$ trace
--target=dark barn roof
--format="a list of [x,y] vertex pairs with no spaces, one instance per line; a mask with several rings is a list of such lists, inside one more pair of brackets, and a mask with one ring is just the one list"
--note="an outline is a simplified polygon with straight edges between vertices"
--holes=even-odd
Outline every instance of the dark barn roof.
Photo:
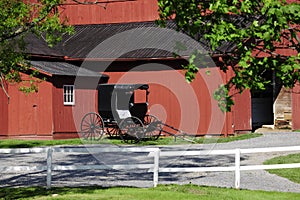
[[108,78],[108,76],[103,74],[98,73],[84,68],[80,68],[76,65],[65,62],[61,62],[41,61],[30,61],[31,65],[36,69],[41,72],[43,72],[52,75],[56,75],[75,76],[94,77],[104,77]]
[[[27,52],[32,55],[42,55],[66,58],[83,59],[89,57],[102,59],[109,58],[113,59],[118,58],[133,58],[137,59],[148,58],[159,58],[174,57],[174,53],[170,50],[174,49],[174,40],[171,38],[176,38],[177,42],[184,43],[186,49],[194,49],[195,45],[190,38],[188,42],[187,37],[176,36],[177,32],[175,31],[170,31],[170,29],[176,30],[176,26],[174,22],[170,21],[166,24],[169,31],[165,31],[168,29],[159,28],[154,22],[142,22],[132,23],[110,24],[88,25],[78,25],[74,26],[75,34],[71,35],[64,35],[62,41],[53,48],[48,47],[44,39],[42,38],[38,38],[34,35],[29,35],[26,39],[28,44],[27,48]],[[224,42],[215,52],[217,55],[225,52],[232,51],[236,47],[234,43]],[[253,20],[246,20],[243,18],[233,18],[234,22],[240,26],[248,26]],[[198,36],[201,45],[204,51],[212,52],[210,47],[209,42]],[[188,56],[192,52],[184,52],[178,55]],[[100,46],[100,48],[96,51],[94,49]]]
[[[166,29],[160,28],[153,22],[139,22],[137,23],[105,24],[89,25],[74,25],[75,34],[71,35],[64,35],[62,41],[53,48],[48,47],[43,37],[39,39],[33,34],[26,38],[27,44],[28,42],[27,50],[29,54],[76,58],[81,58],[83,59],[87,57],[96,58],[158,58],[173,57],[174,53],[163,49],[174,49],[174,46],[170,40],[168,44],[166,40],[172,36],[166,34]],[[133,40],[139,48],[132,51],[127,48]],[[91,55],[89,55],[91,51],[95,49],[98,45],[102,45],[101,50]],[[168,23],[168,28],[175,29],[176,27],[174,23]],[[150,29],[155,27],[155,32],[149,34]],[[157,37],[164,37],[161,41],[157,41]],[[109,42],[109,44],[105,44],[102,42]],[[187,47],[192,49],[192,45]],[[154,49],[150,47],[154,45]],[[136,34],[132,36],[135,32]]]

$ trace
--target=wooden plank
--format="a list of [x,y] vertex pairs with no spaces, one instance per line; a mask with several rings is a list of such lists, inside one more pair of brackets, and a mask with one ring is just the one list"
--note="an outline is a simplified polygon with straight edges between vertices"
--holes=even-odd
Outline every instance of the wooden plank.
[[300,163],[292,163],[290,164],[282,164],[266,165],[257,165],[245,166],[241,166],[240,169],[242,171],[254,170],[258,170],[275,169],[283,169],[296,168],[300,168]]
[[159,168],[159,172],[169,172],[167,173],[174,172],[222,172],[231,171],[235,171],[235,167],[233,166],[229,166],[231,167],[198,167],[182,168]]
[[11,166],[7,167],[0,167],[0,169],[1,173],[12,172],[20,172],[37,171],[44,171],[48,168],[45,166]]
[[147,169],[152,168],[153,170],[154,164],[133,164],[131,165],[53,165],[53,170],[60,170],[64,171],[69,170],[98,170],[111,169],[120,170],[139,169]]

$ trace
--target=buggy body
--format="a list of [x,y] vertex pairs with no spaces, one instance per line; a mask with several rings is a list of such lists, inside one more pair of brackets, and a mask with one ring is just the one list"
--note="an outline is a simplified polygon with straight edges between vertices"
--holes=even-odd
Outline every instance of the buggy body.
[[[154,116],[148,114],[148,106],[149,84],[99,84],[97,89],[98,91],[98,113],[92,112],[88,113],[82,118],[81,125],[81,136],[86,139],[99,140],[104,135],[111,137],[119,137],[127,143],[135,143],[143,139],[157,139],[161,133],[160,121]],[[142,101],[135,98],[138,91],[142,91],[138,96],[143,95]]]
[[[105,123],[115,122],[119,122],[123,119],[129,117],[134,116],[141,120],[144,118],[148,110],[148,104],[149,84],[100,84],[98,87],[98,112],[102,118]],[[140,103],[135,102],[135,90],[145,90],[145,101]]]

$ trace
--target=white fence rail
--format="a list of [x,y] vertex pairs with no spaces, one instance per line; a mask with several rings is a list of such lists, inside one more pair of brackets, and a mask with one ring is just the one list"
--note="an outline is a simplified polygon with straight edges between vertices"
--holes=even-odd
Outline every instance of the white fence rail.
[[[153,186],[156,187],[158,183],[158,177],[159,155],[160,151],[159,148],[67,148],[51,147],[49,148],[35,148],[13,149],[0,149],[0,154],[10,154],[33,153],[47,153],[47,166],[39,165],[41,166],[12,166],[6,167],[0,166],[0,170],[2,173],[9,172],[19,172],[39,170],[42,171],[47,171],[47,180],[46,182],[47,188],[51,188],[52,174],[53,171],[58,170],[64,171],[67,170],[85,170],[114,169],[121,170],[140,169],[149,169],[150,172],[153,172]],[[63,153],[87,153],[122,152],[143,152],[148,153],[147,157],[154,157],[153,164],[136,164],[136,163],[120,165],[87,165],[83,162],[82,165],[54,165],[52,161],[53,161],[53,153]]]
[[292,146],[288,147],[284,147],[262,148],[243,149],[221,150],[197,151],[165,151],[160,153],[160,157],[183,156],[192,156],[215,155],[235,155],[235,161],[234,166],[222,167],[201,167],[179,168],[159,168],[159,173],[166,172],[214,172],[218,171],[222,172],[231,171],[235,171],[235,188],[238,189],[240,188],[240,171],[253,170],[273,169],[294,168],[300,168],[300,163],[285,164],[267,165],[255,165],[241,166],[240,159],[241,161],[241,154],[263,153],[274,152],[300,151],[300,146]]
[[[60,147],[41,148],[8,149],[0,149],[0,154],[36,153],[47,153],[47,166],[12,166],[6,167],[0,166],[0,172],[32,171],[36,170],[47,171],[47,188],[51,188],[52,174],[53,170],[69,170],[112,169],[129,169],[149,169],[149,172],[153,172],[153,186],[156,187],[158,183],[159,173],[172,172],[214,172],[219,171],[223,172],[230,171],[235,171],[235,188],[240,188],[240,171],[251,170],[276,169],[289,168],[300,168],[300,163],[268,165],[255,165],[241,166],[240,159],[241,161],[241,154],[277,152],[300,151],[300,146],[293,146],[289,147],[258,148],[248,149],[218,150],[202,151],[162,151],[158,148],[58,148]],[[135,164],[133,163],[129,165],[85,165],[83,162],[82,165],[54,165],[52,161],[53,157],[53,153],[63,153],[61,152],[76,153],[92,153],[115,152],[146,152],[148,157],[153,157],[153,164]],[[233,166],[223,167],[174,167],[159,167],[159,161],[160,157],[190,156],[203,156],[206,155],[235,155],[235,162]]]

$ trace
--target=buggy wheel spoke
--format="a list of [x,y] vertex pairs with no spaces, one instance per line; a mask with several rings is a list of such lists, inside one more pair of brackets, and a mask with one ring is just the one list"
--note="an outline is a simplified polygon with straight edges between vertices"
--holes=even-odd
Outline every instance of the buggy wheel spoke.
[[81,130],[81,132],[86,133],[84,132],[89,132],[90,130],[90,128],[88,127],[86,128]]
[[156,140],[160,137],[162,130],[162,124],[158,119],[156,116],[150,115],[145,115],[144,119],[145,131],[145,137],[152,140]]
[[117,125],[113,125],[115,126],[107,127],[106,130],[110,137],[115,137],[119,136],[119,131],[120,133],[119,127]]
[[102,119],[99,114],[95,113],[91,112],[93,113],[88,113],[82,118],[80,130],[81,130],[81,134],[82,138],[92,140],[100,140],[104,133],[104,124]]
[[138,118],[134,117],[129,117],[127,118],[126,118],[121,122],[119,127],[120,129],[120,136],[122,140],[126,143],[136,143],[140,141],[144,136],[144,128],[143,124]]

